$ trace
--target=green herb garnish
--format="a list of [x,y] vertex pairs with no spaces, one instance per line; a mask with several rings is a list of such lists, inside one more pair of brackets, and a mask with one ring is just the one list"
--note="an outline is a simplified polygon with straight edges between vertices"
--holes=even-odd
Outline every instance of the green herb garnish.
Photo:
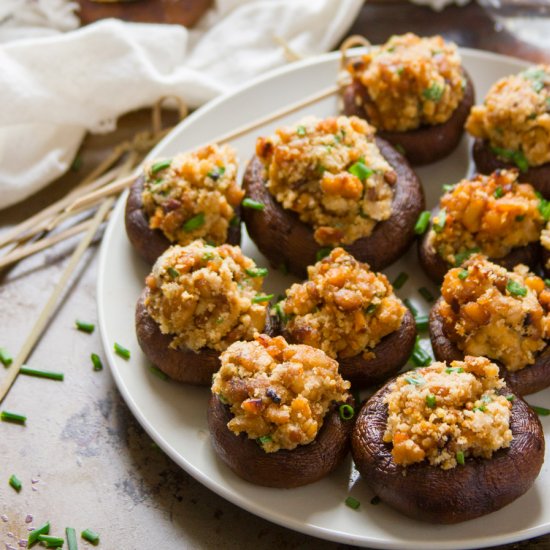
[[456,267],[460,267],[469,257],[481,250],[477,247],[471,249],[460,252],[456,254],[455,255],[455,265]]
[[430,303],[434,301],[436,299],[435,298],[431,292],[425,287],[421,287],[417,290],[425,300]]
[[15,474],[12,474],[9,479],[9,484],[15,491],[19,492],[22,488],[22,484]]
[[463,373],[464,371],[463,367],[448,367],[450,368],[446,368],[445,370],[447,374],[456,373]]
[[10,412],[5,410],[0,412],[0,420],[7,422],[15,423],[24,425],[26,423],[27,417],[24,415],[19,414]]
[[341,419],[346,421],[351,419],[353,418],[355,414],[355,410],[354,409],[351,405],[347,404],[342,404],[339,408],[339,415]]
[[49,534],[50,530],[50,522],[48,521],[42,526],[30,532],[28,539],[28,547],[30,548],[38,542],[38,535]]
[[189,219],[182,225],[182,229],[186,232],[191,232],[203,226],[205,222],[205,216],[202,212]]
[[461,280],[465,280],[468,276],[469,275],[469,271],[468,270],[463,268],[458,274],[458,278]]
[[419,312],[418,311],[412,304],[409,299],[404,299],[403,302],[405,305],[411,312],[415,317],[417,316]]
[[401,289],[408,279],[409,277],[407,273],[401,271],[393,283],[393,287],[396,289]]
[[527,289],[512,279],[508,279],[506,286],[506,288],[511,295],[516,296],[523,297],[527,295]]
[[360,506],[360,501],[359,501],[353,497],[349,496],[348,496],[345,501],[346,506],[347,506],[355,510],[357,510]]
[[436,406],[436,399],[435,395],[431,394],[428,394],[425,399],[426,405],[430,408],[435,408]]
[[241,221],[240,217],[239,216],[235,216],[230,220],[229,225],[231,227],[237,227],[240,225]]
[[536,193],[539,199],[538,209],[545,222],[549,221],[550,219],[550,201],[544,199],[540,193]]
[[525,172],[529,169],[529,165],[527,159],[522,151],[516,151],[494,146],[489,147],[493,153],[498,156],[512,162],[519,168],[521,172]]
[[303,125],[299,125],[296,130],[296,132],[299,137],[303,137],[307,134],[307,130],[306,129]]
[[150,372],[157,377],[164,381],[168,380],[168,376],[165,373],[155,366],[151,365],[149,368]]
[[538,406],[532,405],[530,405],[531,409],[536,412],[539,416],[549,416],[550,414],[550,409]]
[[38,370],[26,367],[25,365],[20,368],[20,374],[42,378],[60,381],[64,381],[64,374],[62,373],[47,371]]
[[172,267],[168,267],[166,271],[170,276],[170,277],[174,279],[179,277],[180,275],[179,271]]
[[99,371],[103,369],[103,365],[101,360],[99,356],[97,354],[93,353],[92,352],[91,357],[91,358],[93,366],[93,370],[95,371]]
[[409,376],[405,376],[405,379],[408,384],[415,385],[417,386],[425,383],[425,380],[419,374],[418,377]]
[[430,220],[431,215],[430,211],[423,211],[419,216],[414,228],[414,232],[419,235],[424,234],[428,227]]
[[436,233],[438,233],[442,232],[445,226],[446,222],[446,211],[443,207],[434,218],[433,223],[433,228]]
[[242,202],[241,204],[243,207],[258,210],[264,210],[265,206],[266,205],[261,202],[257,201],[248,197],[245,197]]
[[316,255],[316,261],[320,261],[326,257],[331,253],[332,249],[328,247],[324,247],[317,250]]
[[268,276],[268,269],[266,268],[256,267],[258,268],[246,268],[245,270],[246,274],[253,278],[264,277]]
[[514,401],[515,397],[513,394],[510,394],[506,396],[506,399],[511,402]]
[[75,529],[71,527],[66,527],[65,532],[68,546],[68,550],[78,550],[77,546],[77,542],[76,533]]
[[368,167],[364,164],[364,159],[360,159],[348,168],[348,172],[360,179],[363,182],[375,172],[375,171]]
[[116,354],[123,358],[127,360],[130,359],[130,351],[126,348],[119,344],[115,342],[114,345],[114,350]]
[[159,172],[165,169],[170,167],[171,165],[172,159],[168,159],[166,160],[159,161],[153,164],[150,170],[151,174],[154,175]]
[[95,329],[95,325],[94,324],[78,320],[77,321],[76,319],[75,324],[78,330],[84,332],[89,333],[93,333]]
[[456,454],[456,460],[459,465],[464,465],[465,463],[465,457],[463,451],[458,451]]
[[500,198],[504,195],[504,191],[502,187],[503,186],[499,186],[495,189],[494,193],[494,197],[498,199],[499,198]]
[[433,83],[430,87],[424,90],[422,94],[425,99],[430,101],[439,102],[443,95],[444,91],[444,87],[438,83]]
[[418,331],[422,331],[427,329],[429,325],[429,318],[426,314],[422,316],[415,317],[415,319],[416,327]]
[[269,294],[267,295],[258,295],[252,298],[251,302],[254,303],[260,303],[269,302],[274,296],[274,294]]
[[264,444],[271,442],[272,440],[271,436],[260,436],[257,440],[259,444],[263,445]]
[[364,312],[367,314],[371,314],[375,312],[378,306],[375,304],[371,303],[368,307],[364,309]]
[[45,543],[46,548],[58,548],[63,546],[64,542],[64,538],[57,537],[44,534],[38,534],[38,541]]
[[224,166],[220,166],[209,172],[208,172],[207,176],[211,178],[212,180],[216,181],[225,173],[226,169]]
[[85,529],[87,530],[82,531],[81,536],[84,539],[94,545],[98,544],[100,539],[99,534],[96,533],[90,529]]
[[7,367],[13,362],[13,358],[6,348],[0,348],[0,362],[6,367]]

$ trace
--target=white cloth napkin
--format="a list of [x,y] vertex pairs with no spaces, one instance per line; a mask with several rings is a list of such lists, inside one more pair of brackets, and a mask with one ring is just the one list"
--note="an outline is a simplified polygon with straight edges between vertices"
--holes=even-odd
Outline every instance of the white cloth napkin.
[[0,208],[6,207],[27,197],[61,175],[69,168],[86,131],[101,132],[112,130],[119,115],[138,108],[151,105],[163,95],[180,96],[189,106],[195,107],[263,72],[287,63],[284,50],[274,37],[280,37],[295,51],[307,57],[333,48],[351,25],[364,0],[218,0],[212,9],[191,32],[182,26],[125,23],[115,20],[105,20],[78,30],[44,37],[18,40],[0,45]]

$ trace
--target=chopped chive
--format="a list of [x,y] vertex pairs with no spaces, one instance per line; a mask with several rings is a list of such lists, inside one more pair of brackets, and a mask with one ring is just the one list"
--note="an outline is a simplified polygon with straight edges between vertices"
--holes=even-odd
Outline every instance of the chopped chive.
[[68,550],[78,550],[77,540],[76,536],[76,532],[74,528],[70,527],[66,527],[65,532],[68,546]]
[[328,247],[324,247],[317,250],[316,255],[316,261],[320,261],[326,257],[331,253],[332,249]]
[[415,321],[417,330],[425,330],[428,328],[429,324],[429,317],[426,315],[416,316]]
[[443,191],[447,193],[453,191],[455,187],[455,184],[444,184],[442,187]]
[[461,280],[465,280],[468,276],[469,274],[468,270],[463,268],[458,274],[458,278]]
[[304,137],[307,133],[306,129],[303,125],[299,125],[296,130],[297,135],[301,137]]
[[249,268],[245,269],[246,274],[253,278],[264,277],[268,276],[268,269],[266,268],[260,268],[256,267],[258,268]]
[[345,505],[355,510],[357,510],[360,506],[360,501],[354,498],[355,497],[348,496],[345,500]]
[[360,159],[349,167],[347,171],[356,177],[363,182],[375,172],[373,170],[365,165],[364,159]]
[[543,218],[546,222],[550,220],[550,201],[548,201],[541,196],[543,195],[538,194],[539,201],[538,208],[539,211]]
[[433,228],[436,233],[438,233],[442,232],[445,226],[447,216],[445,207],[438,212],[438,213],[435,217],[433,223]]
[[373,497],[370,502],[371,505],[377,505],[381,503],[381,498],[377,495]]
[[229,223],[230,227],[239,227],[241,222],[241,220],[239,216],[234,216],[230,221]]
[[465,370],[461,367],[448,367],[450,368],[446,368],[445,370],[447,374],[456,373],[463,373],[464,371]]
[[171,165],[172,159],[168,159],[166,160],[159,161],[153,164],[150,170],[153,175],[165,169],[170,167]]
[[95,353],[91,353],[91,359],[93,366],[93,370],[96,371],[100,371],[103,369],[103,365],[101,360],[99,356]]
[[363,311],[367,314],[371,314],[375,312],[377,308],[378,307],[377,304],[372,304],[372,303]]
[[150,372],[162,380],[166,381],[167,379],[168,381],[168,376],[162,371],[155,366],[149,366],[149,370],[152,371]]
[[434,301],[436,299],[435,298],[431,292],[425,287],[421,287],[417,290],[425,300],[430,303]]
[[83,332],[89,333],[93,333],[95,329],[95,325],[94,324],[78,320],[76,320],[75,323],[77,329]]
[[274,296],[274,294],[271,294],[267,295],[258,295],[252,298],[252,303],[258,303],[269,302]]
[[0,348],[0,362],[6,367],[7,367],[13,362],[13,358],[6,348]]
[[467,260],[470,256],[480,251],[479,247],[474,247],[474,248],[463,251],[456,254],[455,255],[455,267],[460,267],[463,262]]
[[524,220],[525,219],[525,215],[518,215],[515,217],[515,221],[520,222]]
[[539,416],[549,416],[550,414],[550,409],[538,406],[532,405],[530,405],[531,409],[536,412]]
[[270,436],[262,436],[257,439],[258,443],[262,445],[266,443],[268,443],[272,441],[272,437]]
[[20,374],[42,378],[60,381],[64,381],[64,374],[56,372],[48,371],[43,371],[29,368],[23,365],[20,369]]
[[98,544],[100,539],[99,534],[98,534],[90,529],[86,529],[81,533],[81,537],[94,545]]
[[415,317],[418,316],[418,310],[412,304],[409,299],[404,299],[403,302],[405,305],[411,312]]
[[438,83],[434,83],[428,88],[423,90],[422,95],[426,100],[435,102],[439,102],[443,96],[444,90],[444,86]]
[[287,320],[288,322],[288,317],[284,312],[279,302],[274,306],[275,311],[281,322],[281,323],[286,324]]
[[0,418],[2,421],[20,424],[25,424],[27,419],[28,418],[24,415],[19,414],[10,412],[5,410],[0,412]]
[[515,281],[509,278],[506,285],[506,289],[509,291],[510,295],[523,297],[527,295],[527,289]]
[[123,358],[127,360],[130,358],[130,351],[126,348],[119,344],[115,342],[114,345],[114,350],[116,354]]
[[418,377],[412,376],[405,376],[406,383],[417,386],[421,385],[425,383],[425,379],[419,375],[416,376]]
[[22,484],[15,474],[12,474],[9,479],[9,485],[17,492],[21,491],[22,485]]
[[42,526],[30,532],[27,543],[29,548],[38,542],[38,535],[49,534],[50,530],[50,522],[48,521]]
[[38,541],[45,543],[47,548],[58,548],[63,546],[65,541],[64,538],[56,537],[44,534],[40,534],[38,537]]
[[205,224],[205,216],[202,212],[189,219],[182,225],[182,229],[186,232],[191,232],[201,227]]
[[519,168],[521,172],[526,172],[529,168],[529,164],[523,152],[524,151],[516,151],[494,146],[489,147],[493,153],[498,156],[512,162]]
[[339,415],[341,419],[346,421],[351,419],[353,418],[355,414],[355,410],[354,409],[351,405],[347,404],[342,404],[339,408]]
[[205,252],[202,257],[202,261],[209,261],[213,259],[214,257],[214,253],[212,252]]
[[514,401],[515,397],[514,394],[510,394],[506,396],[506,399],[511,402]]
[[170,276],[171,277],[174,279],[180,276],[180,274],[176,269],[172,267],[168,267],[166,271]]
[[549,278],[545,278],[547,279],[544,279],[544,282],[546,286],[550,286],[550,280]]
[[436,399],[435,395],[431,394],[428,394],[425,399],[426,405],[430,408],[435,408],[436,406]]
[[216,181],[225,173],[226,169],[224,166],[219,166],[221,167],[217,167],[213,170],[207,173],[207,176],[211,178],[212,180]]
[[499,186],[495,189],[494,193],[494,197],[498,199],[499,198],[500,198],[504,195],[504,191],[502,187],[503,186]]
[[421,348],[417,348],[419,349],[414,349],[410,359],[415,365],[417,367],[427,366],[431,364],[432,360],[431,356]]
[[393,287],[396,289],[401,289],[408,279],[409,277],[407,273],[401,271],[393,283]]
[[456,460],[459,465],[464,465],[465,463],[465,459],[463,451],[458,451],[456,454]]
[[265,204],[261,202],[255,200],[248,197],[245,197],[242,202],[241,204],[243,207],[252,209],[257,210],[264,210],[265,206]]
[[472,408],[474,412],[478,411],[482,412],[486,412],[486,408],[483,404],[482,406]]
[[77,172],[79,171],[82,166],[82,157],[78,155],[74,158],[74,159],[70,167],[72,171]]
[[414,232],[419,235],[424,234],[428,227],[430,220],[431,215],[430,211],[423,211],[419,216],[414,228]]

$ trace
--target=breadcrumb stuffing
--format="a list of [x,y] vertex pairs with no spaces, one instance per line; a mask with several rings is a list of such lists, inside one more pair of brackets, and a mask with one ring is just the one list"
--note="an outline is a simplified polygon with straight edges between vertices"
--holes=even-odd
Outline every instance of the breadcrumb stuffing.
[[539,199],[531,185],[517,183],[518,173],[514,170],[498,170],[489,175],[476,175],[471,179],[464,179],[440,198],[439,212],[434,217],[431,231],[428,237],[429,243],[443,259],[452,265],[459,265],[461,257],[472,251],[477,251],[495,259],[505,257],[513,248],[521,247],[538,240],[543,224],[543,219],[539,209]]
[[255,303],[254,299],[261,293],[263,277],[253,261],[242,254],[240,247],[225,244],[215,248],[198,239],[186,247],[172,246],[158,259],[146,281],[148,292],[145,304],[150,315],[158,323],[162,333],[173,335],[171,348],[188,348],[195,351],[206,348],[222,351],[237,340],[251,340],[255,332],[264,330],[268,305],[267,301]]
[[374,129],[360,118],[339,116],[322,120],[312,117],[305,118],[296,126],[279,128],[273,136],[257,138],[256,153],[264,167],[268,190],[283,207],[297,213],[302,221],[314,227],[314,238],[321,245],[351,244],[360,238],[369,236],[378,222],[388,219],[392,212],[393,186],[397,180],[397,175],[381,154],[374,140]]
[[495,154],[507,161],[515,161],[521,154],[529,166],[538,166],[550,162],[550,65],[537,65],[518,74],[502,78],[493,85],[486,96],[483,105],[473,106],[465,128],[471,135],[488,141]]
[[444,40],[441,36],[436,36],[421,38],[411,33],[401,35],[394,35],[383,45],[370,48],[366,54],[348,66],[348,70],[354,79],[359,81],[367,90],[369,99],[363,106],[371,123],[381,130],[402,132],[419,128],[424,125],[437,125],[446,122],[452,115],[462,100],[466,84],[460,58],[455,44]]
[[216,245],[226,243],[229,225],[235,216],[235,209],[240,203],[245,194],[236,182],[238,168],[235,150],[228,145],[217,145],[213,144],[194,151],[180,154],[171,159],[152,161],[146,165],[144,189],[142,197],[145,212],[151,229],[159,229],[173,244],[186,245],[200,237]]
[[385,275],[371,271],[368,265],[360,262],[341,248],[336,248],[325,258],[313,266],[308,266],[308,281],[301,284],[294,284],[286,293],[286,299],[280,304],[286,318],[285,329],[293,341],[319,348],[333,358],[351,357],[361,353],[366,360],[374,356],[372,350],[383,337],[399,329],[406,310],[400,299],[395,296],[391,285]]
[[464,361],[454,361],[448,366],[444,363],[438,362],[426,367],[407,372],[398,377],[392,385],[384,401],[388,407],[388,417],[384,441],[392,444],[392,457],[397,464],[406,466],[426,460],[433,466],[438,466],[445,470],[456,467],[468,457],[490,458],[499,449],[509,447],[513,437],[510,427],[511,402],[497,392],[504,386],[504,381],[499,378],[498,366],[483,357],[466,356]]
[[439,313],[443,319],[445,335],[467,354],[488,357],[501,363],[510,371],[520,370],[535,362],[539,352],[546,347],[550,331],[550,292],[541,278],[530,272],[526,266],[517,265],[512,272],[489,261],[481,255],[475,255],[460,268],[452,269],[446,274],[442,286],[443,301],[439,304]]
[[213,378],[212,390],[225,404],[229,405],[234,416],[228,423],[228,428],[237,435],[244,432],[252,439],[256,439],[265,452],[271,453],[281,449],[293,449],[300,445],[306,445],[314,441],[328,411],[337,403],[344,403],[349,397],[350,383],[342,379],[338,372],[338,363],[320,350],[304,345],[289,345],[282,336],[272,338],[263,334],[255,334],[254,341],[233,343],[221,356],[221,367]]

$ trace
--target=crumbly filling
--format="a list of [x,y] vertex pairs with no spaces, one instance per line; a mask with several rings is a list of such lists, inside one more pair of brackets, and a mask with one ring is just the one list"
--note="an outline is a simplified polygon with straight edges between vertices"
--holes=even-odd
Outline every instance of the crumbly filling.
[[489,357],[500,362],[510,371],[517,371],[535,362],[537,353],[546,347],[546,340],[550,334],[550,289],[546,288],[543,279],[529,272],[527,266],[517,265],[512,273],[479,255],[475,255],[460,268],[451,269],[445,276],[442,287],[443,300],[438,308],[444,322],[444,331],[448,338],[467,354]]
[[286,293],[287,297],[280,306],[285,320],[285,329],[294,341],[321,349],[332,358],[344,358],[361,354],[366,360],[375,356],[372,350],[383,337],[399,329],[406,309],[400,300],[394,295],[392,287],[385,275],[371,271],[368,265],[360,262],[341,248],[336,248],[324,259],[312,266],[308,266],[308,281],[302,284],[294,284]]
[[314,227],[314,239],[321,245],[349,244],[371,234],[377,222],[390,218],[394,184],[398,176],[381,154],[374,140],[374,129],[365,122],[355,117],[340,117],[320,120],[312,117],[304,119],[296,126],[280,128],[272,137],[257,139],[256,152],[264,166],[268,190],[283,207],[297,213],[302,221]]
[[350,64],[348,68],[353,78],[359,81],[367,90],[369,99],[363,106],[366,110],[369,121],[378,129],[401,132],[415,129],[421,126],[442,124],[450,118],[462,100],[464,95],[465,81],[460,58],[455,44],[444,41],[441,36],[421,38],[411,33],[399,36],[394,35],[383,45],[371,48],[361,59]]
[[255,332],[264,330],[269,297],[262,294],[261,289],[265,270],[256,267],[254,261],[244,256],[238,246],[224,245],[213,247],[198,239],[186,247],[176,246],[170,247],[156,262],[151,273],[146,279],[148,294],[145,304],[150,315],[159,325],[162,333],[173,335],[171,348],[189,348],[195,351],[206,348],[222,351],[237,340],[251,340]]
[[338,372],[338,363],[320,350],[304,345],[290,345],[280,336],[274,338],[256,333],[254,341],[233,343],[221,356],[221,369],[214,375],[212,390],[225,403],[229,405],[234,416],[228,424],[228,428],[236,434],[244,432],[252,439],[256,439],[265,452],[274,452],[280,449],[293,449],[300,445],[306,445],[312,442],[323,424],[324,418],[333,404],[345,402],[349,396],[350,383],[342,379]]
[[440,209],[433,219],[432,229],[428,237],[430,244],[442,258],[452,265],[458,265],[471,253],[479,251],[491,258],[500,258],[505,256],[514,248],[524,246],[539,239],[543,221],[539,208],[539,200],[531,184],[518,184],[516,171],[499,170],[489,175],[476,175],[471,180],[464,179],[440,198]]
[[[542,230],[540,239],[541,243],[541,244],[546,250],[550,250],[550,222],[548,222],[543,230]],[[549,258],[546,263],[544,267],[548,270],[550,270],[550,258]]]
[[199,237],[218,245],[227,241],[228,228],[235,218],[235,208],[241,203],[244,193],[236,183],[237,169],[236,152],[228,145],[209,145],[195,151],[180,154],[171,159],[153,161],[146,166],[144,189],[142,196],[143,205],[151,228],[161,230],[172,243],[186,245]]
[[444,363],[437,362],[428,367],[405,373],[397,378],[385,400],[388,407],[388,419],[383,441],[393,444],[392,457],[397,464],[405,466],[426,460],[433,466],[450,469],[462,464],[468,456],[490,458],[497,449],[509,447],[513,436],[510,427],[510,416],[512,404],[504,395],[499,395],[497,391],[505,385],[498,375],[498,366],[483,357],[466,356],[464,361],[453,361],[449,367]]
[[488,140],[493,152],[505,160],[517,164],[520,169],[525,170],[530,166],[537,166],[550,162],[550,65],[539,65],[515,75],[502,78],[491,87],[482,105],[473,107],[466,124],[467,131],[475,137]]

